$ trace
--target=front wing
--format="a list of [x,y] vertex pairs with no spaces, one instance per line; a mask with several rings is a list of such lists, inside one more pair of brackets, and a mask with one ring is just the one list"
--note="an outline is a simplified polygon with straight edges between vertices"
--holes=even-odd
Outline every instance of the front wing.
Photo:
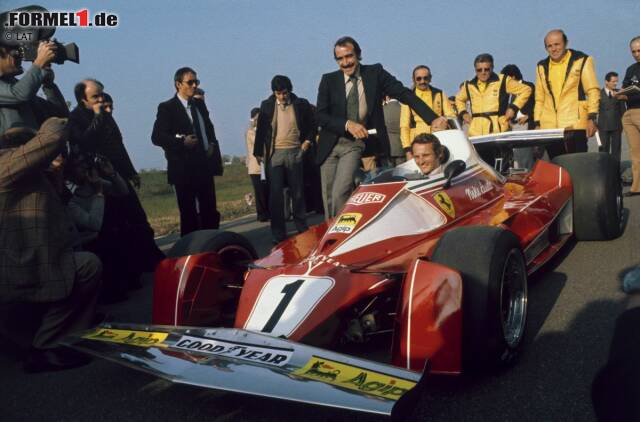
[[416,395],[417,390],[405,396],[400,405],[399,399],[419,383],[422,374],[391,366],[245,330],[225,328],[200,328],[127,324],[109,324],[67,338],[65,343],[81,351],[178,383],[214,389],[366,412],[390,415],[397,402],[399,407],[407,406],[408,397]]

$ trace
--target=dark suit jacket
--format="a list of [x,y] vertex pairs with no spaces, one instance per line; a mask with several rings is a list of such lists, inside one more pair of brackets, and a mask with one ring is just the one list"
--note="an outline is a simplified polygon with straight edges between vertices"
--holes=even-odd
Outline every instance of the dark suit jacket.
[[222,175],[223,170],[221,156],[213,125],[209,117],[209,113],[204,102],[197,99],[193,100],[203,120],[208,141],[213,144],[214,152],[212,157],[208,157],[204,148],[199,145],[190,149],[185,146],[182,139],[176,138],[176,134],[185,135],[194,134],[195,130],[186,110],[176,95],[171,99],[158,105],[157,115],[152,134],[152,142],[163,148],[167,162],[168,184],[182,184],[207,180],[215,175]]
[[79,104],[70,114],[69,121],[70,139],[69,141],[73,149],[77,149],[84,152],[101,154],[108,158],[113,165],[115,170],[125,179],[129,179],[137,174],[124,145],[121,133],[112,115],[106,113],[102,113],[97,115],[91,110]]
[[[360,74],[362,78],[367,104],[367,113],[364,124],[369,129],[375,128],[378,136],[370,136],[365,140],[366,149],[364,155],[370,155],[389,156],[389,142],[382,107],[382,100],[386,94],[409,106],[429,124],[438,117],[432,110],[409,89],[404,86],[383,68],[381,64],[360,65]],[[345,131],[346,117],[346,95],[343,71],[339,70],[323,75],[319,86],[316,117],[317,123],[322,128],[319,135],[317,160],[318,164],[322,164],[333,148],[340,136],[351,136]]]
[[[253,154],[257,157],[263,157],[267,163],[273,153],[274,149],[272,143],[273,137],[272,122],[275,110],[276,100],[275,96],[271,95],[268,99],[264,100],[261,104],[256,130],[256,134]],[[291,93],[290,98],[294,111],[300,135],[299,139],[301,143],[307,140],[313,142],[315,139],[317,128],[312,110],[309,103],[306,99],[298,97]]]
[[601,93],[599,107],[598,120],[597,125],[600,130],[607,131],[613,131],[622,130],[622,124],[621,122],[622,116],[626,110],[625,103],[614,98],[609,98],[605,90],[601,88]]

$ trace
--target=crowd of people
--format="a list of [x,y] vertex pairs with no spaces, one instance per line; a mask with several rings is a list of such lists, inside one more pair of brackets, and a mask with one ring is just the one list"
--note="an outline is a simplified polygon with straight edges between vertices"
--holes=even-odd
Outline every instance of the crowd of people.
[[[155,244],[154,235],[134,187],[140,187],[140,179],[124,146],[122,135],[112,113],[115,102],[97,79],[79,81],[73,89],[77,106],[71,111],[56,84],[51,65],[58,48],[54,42],[44,41],[39,44],[33,65],[24,73],[20,49],[0,44],[0,204],[0,303],[7,303],[30,318],[42,315],[24,362],[24,371],[35,372],[76,366],[87,362],[87,358],[59,345],[60,341],[72,332],[85,328],[96,322],[95,303],[113,303],[126,299],[128,290],[140,287],[141,273],[152,271],[164,255]],[[41,87],[47,99],[36,96]]]
[[[314,197],[320,189],[325,219],[335,218],[349,197],[360,174],[414,160],[413,144],[420,134],[432,134],[447,127],[447,118],[460,119],[469,137],[518,130],[568,128],[585,130],[586,136],[576,136],[568,143],[547,146],[545,150],[535,147],[515,148],[512,166],[529,170],[545,151],[550,159],[563,153],[587,151],[587,139],[598,133],[599,151],[610,153],[619,163],[621,154],[621,134],[624,128],[630,149],[633,179],[628,196],[640,195],[640,124],[636,113],[640,94],[618,94],[619,74],[613,70],[606,74],[603,89],[599,86],[592,56],[568,47],[569,41],[564,31],[557,29],[548,32],[543,41],[548,55],[537,63],[534,82],[525,81],[517,64],[506,64],[498,74],[494,69],[494,58],[489,54],[479,54],[473,61],[475,76],[461,83],[455,97],[432,85],[432,75],[430,67],[421,63],[412,70],[412,88],[406,88],[379,64],[369,65],[361,64],[361,47],[352,37],[343,37],[336,41],[333,53],[339,70],[322,75],[314,114],[308,100],[295,96],[290,78],[276,74],[271,83],[272,96],[251,112],[251,121],[246,136],[248,170],[252,179],[258,221],[270,220],[274,245],[286,237],[284,218],[290,202],[296,229],[300,232],[306,229],[304,195]],[[629,67],[622,83],[624,88],[639,84],[637,63]],[[636,62],[640,61],[640,36],[630,41],[631,52]],[[480,152],[484,160],[494,165],[492,152]],[[437,150],[427,147],[429,156],[438,156]]]
[[[568,48],[568,38],[561,29],[548,32],[544,41],[548,56],[537,64],[535,83],[525,82],[517,65],[506,65],[500,73],[495,73],[493,56],[480,53],[473,62],[475,77],[461,83],[458,93],[451,98],[432,84],[431,69],[425,65],[416,66],[412,74],[413,88],[406,88],[380,64],[361,64],[362,51],[356,39],[343,37],[334,42],[333,55],[339,69],[321,76],[316,105],[294,94],[292,81],[285,75],[275,75],[271,82],[272,95],[250,112],[251,123],[246,135],[248,171],[255,191],[257,220],[270,222],[273,243],[286,239],[287,204],[298,233],[307,230],[306,211],[315,210],[330,219],[338,215],[352,192],[358,173],[412,161],[424,175],[442,170],[443,150],[434,132],[448,128],[448,118],[460,118],[471,137],[515,129],[562,128],[586,129],[588,137],[600,130],[603,150],[620,159],[620,132],[623,127],[630,146],[634,182],[628,195],[640,195],[640,94],[621,95],[617,91],[618,73],[607,72],[604,90],[597,83],[592,56]],[[97,79],[84,79],[73,88],[77,106],[71,111],[57,86],[51,66],[57,47],[52,41],[41,41],[31,68],[23,71],[21,49],[0,43],[0,233],[0,302],[38,307],[43,316],[23,365],[26,371],[34,372],[78,366],[87,359],[58,344],[67,334],[94,324],[96,302],[112,303],[126,299],[128,289],[140,287],[140,274],[152,270],[165,255],[159,250],[136,191],[141,182],[124,146],[122,134],[113,116],[114,101]],[[181,236],[203,229],[218,229],[220,222],[215,193],[214,177],[223,175],[220,148],[195,69],[181,66],[173,75],[174,97],[159,104],[150,140],[166,153],[168,183],[174,186],[180,217]],[[622,87],[640,84],[640,36],[629,43],[636,63],[628,68]],[[550,157],[572,151],[586,151],[586,138],[573,146],[559,145],[547,150]],[[523,149],[515,154],[516,164],[529,168],[537,157],[534,149]],[[41,87],[46,98],[36,96]]]

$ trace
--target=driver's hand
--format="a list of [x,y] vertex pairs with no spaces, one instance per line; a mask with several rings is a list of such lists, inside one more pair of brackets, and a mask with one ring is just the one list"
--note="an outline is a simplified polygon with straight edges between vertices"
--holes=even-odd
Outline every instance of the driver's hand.
[[434,120],[433,120],[431,124],[432,132],[435,132],[444,130],[448,129],[448,119],[444,117],[441,116]]
[[32,64],[36,65],[41,68],[45,67],[52,63],[55,57],[56,50],[57,48],[56,44],[51,41],[40,41],[38,48],[36,58]]
[[355,138],[358,139],[365,139],[368,137],[368,133],[366,127],[358,123],[349,120],[347,124],[347,129],[350,134]]

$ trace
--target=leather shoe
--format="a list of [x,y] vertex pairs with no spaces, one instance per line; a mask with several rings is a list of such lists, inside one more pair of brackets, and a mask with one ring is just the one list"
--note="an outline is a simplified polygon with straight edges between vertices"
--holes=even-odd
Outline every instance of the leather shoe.
[[92,361],[89,356],[65,347],[57,347],[50,349],[32,349],[26,358],[23,364],[24,371],[28,373],[34,373],[63,370],[82,366],[87,364]]
[[625,197],[630,197],[640,195],[640,192],[634,192],[630,191],[625,193],[622,195]]

